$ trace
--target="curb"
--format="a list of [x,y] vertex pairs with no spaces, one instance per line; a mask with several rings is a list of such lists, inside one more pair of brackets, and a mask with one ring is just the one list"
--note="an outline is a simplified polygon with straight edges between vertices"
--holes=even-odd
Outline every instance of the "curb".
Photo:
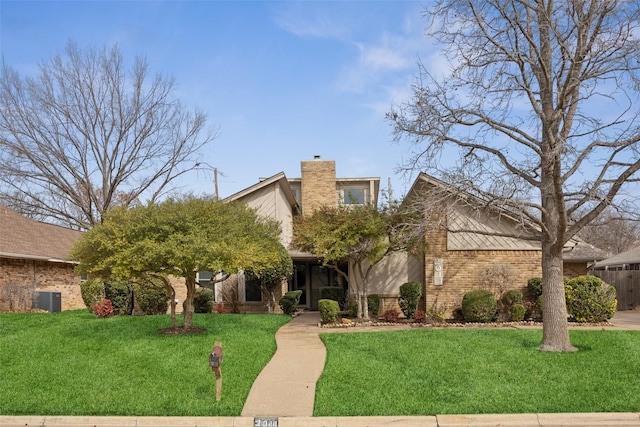
[[0,427],[27,427],[31,426],[50,427],[186,427],[382,427],[386,426],[419,427],[458,427],[469,426],[486,427],[491,426],[514,427],[558,427],[562,426],[573,427],[603,427],[640,426],[640,413],[560,413],[556,414],[495,414],[416,416],[379,417],[375,416],[357,417],[237,417],[101,417],[81,416],[77,417],[57,416],[0,416]]

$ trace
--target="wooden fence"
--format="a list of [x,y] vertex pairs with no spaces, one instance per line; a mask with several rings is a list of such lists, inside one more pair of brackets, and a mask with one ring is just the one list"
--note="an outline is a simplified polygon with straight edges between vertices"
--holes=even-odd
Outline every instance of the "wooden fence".
[[640,270],[625,270],[615,271],[593,270],[589,273],[600,278],[605,282],[615,287],[617,296],[618,303],[617,310],[628,310],[632,309],[640,304]]

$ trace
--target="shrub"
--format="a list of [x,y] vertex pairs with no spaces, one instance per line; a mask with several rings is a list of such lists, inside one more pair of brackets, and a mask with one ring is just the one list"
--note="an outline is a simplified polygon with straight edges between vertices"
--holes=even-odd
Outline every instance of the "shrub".
[[537,301],[538,297],[542,295],[542,278],[540,277],[536,277],[528,280],[527,284],[527,288],[531,299],[533,301]]
[[134,284],[134,288],[135,300],[139,308],[143,313],[149,315],[164,314],[168,311],[170,297],[162,282],[150,280],[143,283],[138,283]]
[[513,289],[505,292],[500,299],[500,301],[498,309],[500,313],[501,320],[513,320],[511,310],[514,304],[523,304],[523,297],[522,293],[518,290]]
[[526,312],[526,309],[523,304],[519,303],[516,303],[511,306],[510,311],[510,317],[512,321],[519,322],[523,320],[525,316]]
[[515,304],[523,304],[523,296],[521,291],[514,289],[505,292],[502,296],[501,301],[504,306],[511,308]]
[[113,308],[113,315],[130,315],[133,310],[133,287],[131,283],[124,281],[109,280],[104,282],[105,286],[105,298],[111,301]]
[[223,303],[217,303],[215,307],[215,312],[218,314],[224,314],[226,313],[226,309]]
[[105,297],[105,286],[104,282],[100,279],[88,279],[80,284],[81,295],[85,305],[89,311],[93,311],[93,307],[101,302]]
[[347,310],[349,317],[354,318],[358,317],[357,316],[358,307],[356,303],[352,302],[351,301],[348,305],[348,310]]
[[400,295],[398,299],[399,305],[405,317],[409,319],[413,317],[417,308],[422,291],[422,284],[419,282],[408,282],[400,285]]
[[580,276],[568,281],[565,286],[565,290],[568,315],[578,322],[601,322],[611,318],[615,313],[617,304],[615,288],[595,276]]
[[426,323],[427,319],[426,314],[425,312],[421,310],[417,310],[414,315],[414,318],[415,322],[420,323]]
[[340,309],[337,301],[328,299],[322,299],[318,301],[318,307],[321,317],[323,323],[333,323],[337,321],[337,317],[340,311]]
[[427,308],[425,315],[426,315],[428,321],[435,323],[441,323],[445,321],[446,304],[439,305],[436,300],[431,306]]
[[479,287],[483,289],[490,290],[497,298],[507,289],[513,286],[516,276],[516,271],[512,265],[504,263],[506,264],[495,264],[489,265],[481,269],[479,273],[478,280]]
[[398,319],[400,315],[400,311],[396,308],[394,307],[384,311],[382,317],[385,322],[389,322],[393,323],[397,322]]
[[296,290],[287,292],[281,297],[279,301],[279,305],[284,313],[288,315],[292,315],[296,312],[302,292],[301,290]]
[[377,318],[379,313],[380,305],[380,296],[376,294],[371,294],[367,296],[368,309],[370,317]]
[[492,292],[485,290],[475,290],[466,293],[463,298],[462,305],[462,313],[466,321],[473,322],[482,322],[484,323],[493,321],[496,315],[497,309],[497,302]]
[[105,318],[113,315],[114,313],[112,302],[109,299],[103,298],[100,302],[95,304],[92,308],[93,311],[96,316],[101,318]]
[[340,307],[343,307],[345,302],[345,297],[344,288],[337,286],[327,286],[319,288],[320,294],[320,299],[328,299],[332,300],[337,301]]
[[213,309],[213,291],[208,288],[201,287],[196,289],[194,297],[194,313],[211,313]]

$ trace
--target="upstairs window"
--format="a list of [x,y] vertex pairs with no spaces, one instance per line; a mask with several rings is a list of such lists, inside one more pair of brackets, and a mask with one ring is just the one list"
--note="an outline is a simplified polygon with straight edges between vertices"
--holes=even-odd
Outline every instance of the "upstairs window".
[[347,205],[364,205],[366,201],[365,196],[365,189],[361,188],[346,188],[341,191],[341,198],[342,204]]

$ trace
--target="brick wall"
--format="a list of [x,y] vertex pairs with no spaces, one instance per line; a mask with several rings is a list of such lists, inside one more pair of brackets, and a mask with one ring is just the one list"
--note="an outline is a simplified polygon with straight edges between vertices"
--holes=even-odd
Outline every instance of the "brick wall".
[[0,258],[0,286],[15,284],[29,284],[33,286],[35,291],[48,292],[61,292],[61,310],[81,309],[86,307],[82,299],[80,289],[80,276],[75,273],[73,264],[54,263],[43,261]]
[[[427,308],[435,303],[439,305],[446,304],[446,317],[452,317],[455,310],[460,308],[463,296],[468,291],[482,288],[479,282],[479,277],[484,267],[497,264],[508,264],[512,266],[517,274],[510,289],[526,290],[527,281],[531,278],[541,276],[541,251],[531,250],[496,250],[446,251],[446,231],[442,231],[432,233],[426,238],[429,245],[429,251],[425,258],[425,304]],[[434,261],[437,257],[442,259],[443,273],[443,284],[439,286],[434,285]]]
[[315,210],[324,205],[335,206],[337,201],[336,184],[336,174],[335,161],[315,159],[311,161],[301,161],[301,206],[303,215],[309,215]]

